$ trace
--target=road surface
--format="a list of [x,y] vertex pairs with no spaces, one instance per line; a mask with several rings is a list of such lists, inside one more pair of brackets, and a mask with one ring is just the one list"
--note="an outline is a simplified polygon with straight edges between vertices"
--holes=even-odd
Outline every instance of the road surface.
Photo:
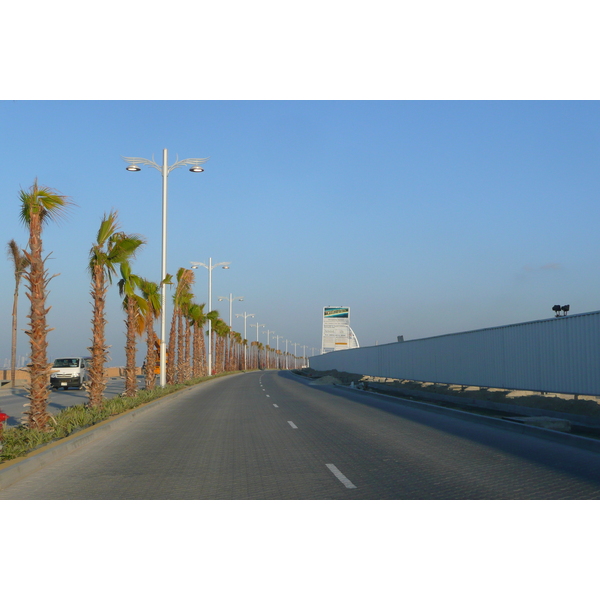
[[413,408],[356,391],[329,386],[314,386],[288,372],[265,371],[230,376],[203,383],[163,404],[145,412],[98,440],[1,491],[0,499],[428,499],[600,499],[600,454],[472,421]]

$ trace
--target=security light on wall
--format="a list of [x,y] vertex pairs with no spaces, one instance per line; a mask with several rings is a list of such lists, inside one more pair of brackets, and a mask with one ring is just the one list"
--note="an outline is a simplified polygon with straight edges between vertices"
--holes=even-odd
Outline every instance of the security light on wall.
[[[557,305],[553,305],[552,310],[556,312],[555,316],[558,317],[562,316],[566,316],[570,309],[570,305],[562,305],[564,306]],[[561,315],[560,313],[562,310],[563,314]]]

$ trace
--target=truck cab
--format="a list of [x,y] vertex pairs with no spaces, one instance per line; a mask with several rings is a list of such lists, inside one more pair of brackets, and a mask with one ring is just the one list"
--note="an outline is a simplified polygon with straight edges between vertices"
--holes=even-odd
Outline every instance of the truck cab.
[[70,386],[80,388],[89,380],[88,369],[91,361],[91,357],[74,357],[66,357],[54,359],[50,380],[51,387],[56,390],[61,389],[67,390]]

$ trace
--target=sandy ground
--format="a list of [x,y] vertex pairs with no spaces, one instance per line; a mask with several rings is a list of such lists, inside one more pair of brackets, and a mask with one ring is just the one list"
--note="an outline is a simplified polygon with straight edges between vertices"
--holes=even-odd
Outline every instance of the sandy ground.
[[596,396],[577,396],[564,394],[542,393],[523,390],[512,390],[493,388],[484,388],[473,386],[449,385],[430,382],[420,382],[377,377],[371,377],[357,374],[334,371],[317,371],[309,368],[302,369],[302,373],[323,384],[339,383],[346,385],[371,382],[388,385],[396,389],[400,389],[408,391],[419,390],[464,398],[473,398],[506,404],[511,404],[586,416],[600,416],[600,398]]

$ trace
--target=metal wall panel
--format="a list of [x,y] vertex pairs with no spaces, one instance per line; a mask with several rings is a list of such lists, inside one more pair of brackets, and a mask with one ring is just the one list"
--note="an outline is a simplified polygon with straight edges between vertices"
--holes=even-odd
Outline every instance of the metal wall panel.
[[600,395],[600,311],[596,312],[447,335],[330,353],[310,358],[310,367],[319,370],[333,369],[367,375],[429,382],[575,394]]

